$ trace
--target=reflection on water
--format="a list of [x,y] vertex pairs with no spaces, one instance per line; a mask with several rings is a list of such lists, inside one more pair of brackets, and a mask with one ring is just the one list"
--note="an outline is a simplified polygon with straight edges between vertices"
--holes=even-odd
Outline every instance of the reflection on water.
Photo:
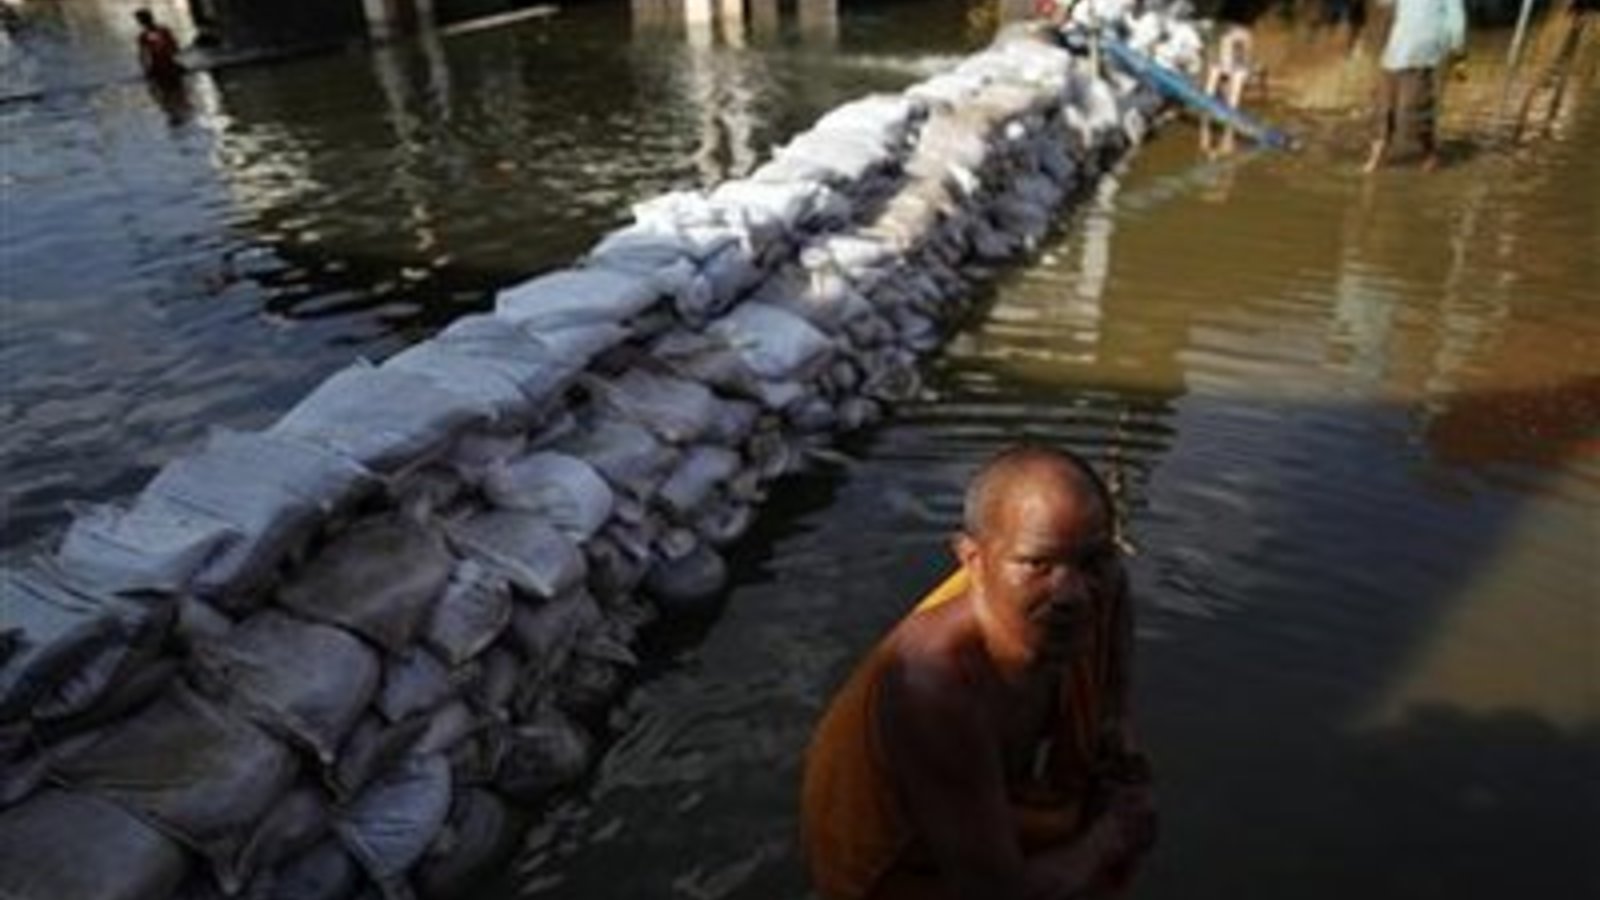
[[[560,800],[505,879],[483,897],[800,897],[807,893],[793,844],[798,755],[816,715],[853,660],[941,573],[965,475],[992,450],[1023,436],[1081,447],[1121,483],[1142,607],[1140,708],[1159,763],[1166,829],[1140,897],[1561,897],[1593,894],[1600,722],[1594,552],[1600,540],[1600,210],[1600,108],[1576,102],[1555,137],[1512,156],[1482,151],[1428,178],[1404,169],[1361,178],[1359,116],[1303,120],[1315,143],[1302,155],[1205,158],[1178,124],[1090,196],[1035,262],[995,283],[987,308],[930,366],[927,394],[835,460],[785,486],[735,560],[736,584],[719,619],[659,633],[593,783]],[[6,543],[14,549],[61,524],[61,500],[122,496],[209,425],[259,426],[352,356],[384,354],[485,303],[494,286],[570,259],[644,195],[727,177],[849,95],[903,85],[970,42],[965,5],[905,3],[841,9],[830,51],[792,21],[763,32],[761,3],[745,7],[743,32],[640,19],[602,4],[512,29],[190,80],[189,113],[173,119],[134,84],[0,108],[6,216],[0,218]]]

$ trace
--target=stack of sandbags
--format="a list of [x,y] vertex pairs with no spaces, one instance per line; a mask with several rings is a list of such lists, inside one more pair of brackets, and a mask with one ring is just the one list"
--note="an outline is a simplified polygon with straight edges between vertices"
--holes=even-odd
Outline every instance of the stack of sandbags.
[[492,314],[470,316],[377,366],[361,361],[333,375],[262,434],[215,433],[197,452],[169,463],[131,503],[88,510],[74,521],[53,560],[0,579],[0,895],[19,898],[158,897],[340,898],[374,890],[385,897],[450,896],[505,852],[525,810],[588,772],[595,746],[590,730],[629,676],[637,630],[656,617],[709,613],[729,578],[722,552],[746,531],[771,485],[843,434],[870,424],[919,389],[917,362],[968,308],[970,280],[1037,245],[1067,196],[1087,185],[1140,134],[1124,121],[1148,96],[1049,44],[1012,39],[897,96],[871,96],[833,111],[748,178],[705,192],[677,192],[635,206],[635,223],[604,238],[578,265],[502,290]]

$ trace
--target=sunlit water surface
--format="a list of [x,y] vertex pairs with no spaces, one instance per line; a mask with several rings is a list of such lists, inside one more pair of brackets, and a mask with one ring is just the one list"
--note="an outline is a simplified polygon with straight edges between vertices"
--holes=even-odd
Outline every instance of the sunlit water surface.
[[[798,757],[817,714],[854,659],[944,571],[963,479],[987,453],[1023,437],[1084,450],[1118,481],[1137,555],[1131,562],[1140,603],[1140,717],[1158,761],[1165,830],[1138,897],[1580,897],[1600,891],[1600,662],[1600,113],[1593,80],[1551,137],[1513,156],[1473,141],[1472,116],[1455,117],[1452,164],[1430,177],[1402,169],[1367,179],[1354,172],[1360,139],[1337,117],[1297,122],[1319,139],[1297,157],[1200,155],[1191,128],[1175,124],[1083,202],[1032,262],[998,278],[985,308],[929,366],[926,395],[813,473],[784,484],[735,556],[735,583],[718,618],[657,633],[593,780],[559,800],[502,881],[482,896],[780,898],[807,894],[794,844]],[[835,103],[919,79],[977,40],[958,4],[887,4],[828,28],[747,34],[743,47],[630,23],[608,6],[496,33],[195,78],[186,106],[166,114],[140,85],[119,85],[0,107],[6,215],[0,221],[6,546],[20,554],[65,523],[63,501],[122,497],[211,426],[262,427],[331,371],[358,356],[380,357],[487,303],[493,288],[571,259],[643,196],[735,175]]]

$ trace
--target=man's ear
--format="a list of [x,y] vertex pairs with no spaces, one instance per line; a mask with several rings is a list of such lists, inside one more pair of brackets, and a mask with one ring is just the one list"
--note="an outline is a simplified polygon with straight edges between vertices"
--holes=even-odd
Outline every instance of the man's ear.
[[954,554],[963,567],[970,567],[978,554],[978,543],[972,536],[965,532],[958,532],[951,537],[951,547]]

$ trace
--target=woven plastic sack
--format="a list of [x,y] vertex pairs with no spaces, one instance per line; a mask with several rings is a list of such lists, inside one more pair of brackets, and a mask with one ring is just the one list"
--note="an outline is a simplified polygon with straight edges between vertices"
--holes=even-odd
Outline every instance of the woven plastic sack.
[[240,538],[237,530],[226,522],[200,512],[167,505],[147,504],[132,510],[112,505],[93,506],[78,512],[64,536],[56,557],[59,566],[99,585],[108,592],[173,591],[182,589],[199,570]]
[[517,587],[539,596],[550,597],[581,581],[586,571],[583,557],[573,542],[538,515],[523,512],[497,510],[480,513],[445,526],[450,539],[462,554],[473,558],[504,575]]
[[190,863],[182,848],[117,805],[86,794],[49,789],[0,814],[0,896],[12,900],[168,900],[184,879]]
[[675,516],[684,517],[699,507],[723,484],[730,480],[740,471],[742,460],[738,453],[724,447],[709,445],[696,445],[688,450],[676,471],[663,484],[658,494],[660,500]]
[[450,577],[455,562],[439,535],[400,516],[362,520],[337,537],[278,591],[280,604],[306,618],[344,627],[397,654],[409,647]]
[[337,749],[379,686],[380,666],[376,653],[354,636],[338,628],[302,620],[268,609],[240,623],[219,643],[199,646],[194,659],[199,682],[214,696],[226,698],[229,706],[263,727],[309,749],[325,766],[332,763]]
[[[0,657],[0,722],[20,717],[42,702],[64,703],[55,714],[67,715],[83,711],[123,672],[122,663],[139,660],[138,650],[160,644],[175,617],[175,605],[169,601],[140,601],[99,596],[71,587],[45,569],[0,569],[0,645],[8,648]],[[85,670],[97,676],[90,683],[73,681]]]
[[337,838],[328,838],[311,849],[287,861],[274,875],[264,900],[344,900],[354,894],[360,882],[361,868]]
[[651,495],[676,464],[678,452],[661,441],[642,425],[613,416],[597,415],[590,417],[571,432],[561,435],[542,448],[584,460],[597,471],[617,490],[637,498]]
[[437,657],[423,649],[413,649],[409,654],[391,659],[384,664],[382,686],[374,705],[378,713],[389,722],[398,722],[412,715],[426,714],[454,697],[454,688],[449,671]]
[[439,385],[431,378],[390,368],[377,368],[365,362],[357,362],[327,379],[269,429],[269,434],[294,437],[334,451],[374,471],[387,474],[420,464],[442,453],[456,436],[469,426],[492,420],[494,410],[469,397]]
[[745,303],[709,326],[706,332],[721,339],[740,356],[751,371],[764,378],[776,380],[804,379],[815,375],[827,363],[833,348],[828,337],[798,316],[764,304]]
[[675,444],[690,444],[706,431],[717,410],[717,401],[709,389],[696,382],[650,372],[636,366],[611,379],[591,378],[585,381],[586,387],[599,404],[621,416],[645,426],[663,440]]
[[285,793],[266,814],[236,858],[215,870],[216,877],[225,893],[235,894],[259,872],[276,870],[280,863],[291,860],[311,850],[329,833],[332,819],[328,803],[321,790],[310,784],[302,784]]
[[610,517],[615,505],[615,497],[609,485],[591,465],[578,457],[552,452],[536,452],[487,469],[481,489],[494,507],[537,513],[549,520],[551,524],[577,541],[589,539]]
[[348,851],[354,856],[387,898],[410,897],[406,875],[439,833],[448,816],[451,800],[451,774],[448,762],[440,755],[410,757],[375,780],[337,817],[334,828]]
[[285,792],[299,766],[290,750],[253,725],[225,714],[221,709],[187,690],[174,690],[115,727],[100,740],[55,766],[55,777],[68,786],[90,792],[135,811],[218,865],[235,856],[262,814]]
[[537,335],[545,331],[599,323],[622,325],[657,302],[659,295],[655,286],[647,279],[625,273],[591,268],[580,270],[565,270],[542,276],[503,290],[497,295],[495,314]]
[[424,641],[451,666],[461,666],[484,651],[509,624],[512,612],[512,597],[506,576],[488,565],[468,558],[457,564],[422,633]]

